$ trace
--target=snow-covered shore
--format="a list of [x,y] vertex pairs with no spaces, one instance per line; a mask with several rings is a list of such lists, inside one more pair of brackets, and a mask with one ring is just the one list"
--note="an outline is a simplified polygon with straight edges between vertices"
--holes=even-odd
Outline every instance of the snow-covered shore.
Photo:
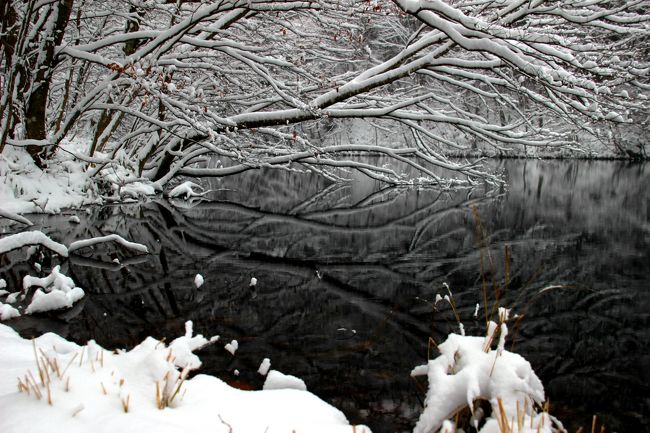
[[[269,377],[276,381],[262,391],[244,391],[233,388],[215,377],[202,375],[186,378],[188,371],[201,365],[192,351],[210,342],[201,336],[193,336],[189,321],[186,335],[175,340],[168,346],[150,337],[128,352],[105,350],[93,342],[81,347],[50,332],[32,341],[23,339],[7,325],[0,325],[0,429],[3,433],[64,431],[69,432],[189,432],[349,432],[353,430],[342,413],[308,391],[283,387],[282,375],[276,374]],[[355,426],[354,431],[361,433],[370,431],[366,426]]]
[[[186,322],[186,335],[172,341],[169,345],[150,337],[131,350],[105,350],[92,340],[82,347],[50,332],[32,340],[23,339],[7,325],[0,325],[0,431],[7,433],[66,431],[71,432],[140,432],[144,431],[196,433],[213,432],[371,432],[367,426],[351,426],[341,412],[308,391],[300,379],[272,370],[268,373],[268,359],[262,362],[259,373],[267,375],[263,390],[245,391],[234,388],[214,376],[199,374],[189,379],[188,373],[202,365],[194,351],[219,339],[194,335],[193,322]],[[525,359],[503,348],[508,327],[491,322],[487,337],[475,337],[453,334],[438,347],[440,355],[426,364],[415,368],[412,375],[428,375],[429,386],[422,415],[414,429],[416,433],[440,432],[453,433],[459,428],[452,421],[463,408],[470,408],[472,415],[468,422],[481,433],[548,433],[562,431],[561,424],[546,412],[537,410],[544,400],[543,386]],[[485,413],[478,403],[486,400],[492,413]],[[490,348],[500,334],[496,349]]]

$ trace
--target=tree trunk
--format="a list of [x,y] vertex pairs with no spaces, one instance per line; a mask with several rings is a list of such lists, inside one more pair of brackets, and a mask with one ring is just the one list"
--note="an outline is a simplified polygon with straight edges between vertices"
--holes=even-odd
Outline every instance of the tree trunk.
[[[42,140],[47,139],[47,105],[50,86],[54,68],[56,66],[55,47],[61,44],[68,21],[72,10],[73,0],[59,0],[54,7],[55,19],[53,34],[44,34],[40,37],[47,38],[44,45],[45,51],[42,63],[35,65],[38,69],[31,83],[31,91],[25,105],[25,127],[27,139]],[[38,167],[44,168],[46,160],[50,157],[53,150],[51,146],[44,147],[36,146],[27,146],[27,150]]]

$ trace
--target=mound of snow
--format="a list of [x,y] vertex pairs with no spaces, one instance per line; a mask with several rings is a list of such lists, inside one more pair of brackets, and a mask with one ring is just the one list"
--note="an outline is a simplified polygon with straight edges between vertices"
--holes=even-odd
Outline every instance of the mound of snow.
[[[420,366],[413,370],[412,375],[427,374],[429,386],[425,402],[425,407],[415,428],[413,433],[426,433],[440,430],[464,406],[474,407],[474,401],[481,399],[488,400],[492,408],[492,416],[487,419],[478,433],[490,433],[508,431],[516,431],[520,433],[550,433],[554,431],[551,417],[546,413],[537,413],[534,408],[534,403],[541,404],[544,400],[544,390],[541,382],[534,372],[529,362],[517,354],[504,350],[501,340],[497,350],[489,349],[497,325],[491,321],[489,337],[479,337],[450,334],[445,342],[439,345],[440,355],[424,366]],[[501,324],[502,335],[508,334],[504,324]],[[476,425],[478,427],[478,417],[475,412]]]
[[307,389],[306,385],[303,380],[294,376],[290,375],[286,375],[276,370],[271,370],[266,377],[263,387],[264,390],[285,389],[294,389],[302,391],[306,391]]
[[[165,433],[290,432],[310,433],[371,432],[366,427],[349,425],[344,415],[309,392],[286,389],[267,391],[244,391],[233,388],[215,377],[200,374],[190,379],[186,373],[196,365],[183,356],[206,341],[201,337],[191,337],[192,327],[188,324],[185,336],[168,347],[162,342],[150,337],[130,351],[107,351],[91,341],[85,346],[78,346],[54,334],[46,334],[32,341],[23,339],[8,327],[0,325],[0,431],[4,433],[48,433],[55,430],[73,433],[145,432],[152,431]],[[43,380],[35,368],[35,353],[38,354]]]
[[82,298],[85,294],[82,288],[76,287],[73,280],[60,272],[60,266],[56,266],[48,276],[43,278],[39,278],[30,276],[25,276],[23,280],[23,289],[26,290],[34,286],[40,287],[33,295],[31,302],[24,312],[30,314],[71,307],[76,302]]
[[[102,202],[95,183],[84,167],[88,165],[82,161],[75,161],[69,152],[59,150],[48,163],[48,167],[44,171],[37,167],[29,155],[24,149],[7,146],[0,157],[0,176],[4,181],[0,183],[0,203],[4,212],[14,214],[35,212],[50,213],[60,212],[62,209]],[[75,149],[86,149],[88,144],[81,141],[74,143],[64,140],[60,147],[74,153]]]
[[0,302],[0,320],[9,320],[16,317],[19,317],[20,315],[19,311],[10,305],[6,304],[4,304]]

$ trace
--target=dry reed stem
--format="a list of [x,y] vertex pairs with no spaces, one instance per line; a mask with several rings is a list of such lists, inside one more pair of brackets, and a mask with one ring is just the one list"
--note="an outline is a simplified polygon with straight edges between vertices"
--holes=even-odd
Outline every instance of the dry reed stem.
[[49,374],[49,370],[46,364],[45,365],[45,361],[41,360],[41,364],[43,365],[44,374],[47,382],[43,383],[44,386],[49,384],[51,381],[50,375]]
[[43,371],[40,362],[37,351],[36,344],[34,339],[32,339],[32,343],[34,355],[39,374],[40,379],[42,384],[45,384]]
[[596,415],[593,415],[592,420],[592,424],[591,433],[595,433],[595,429],[596,425],[597,417]]
[[59,367],[58,360],[58,358],[54,358],[54,360],[53,365],[56,373],[59,379],[63,378],[62,377]]
[[50,359],[44,351],[40,348],[38,350],[41,354],[42,355],[41,359],[44,365],[47,367],[47,366],[60,377],[58,370],[58,367],[55,367],[55,364],[56,358]]
[[124,413],[128,413],[129,409],[130,398],[130,395],[131,394],[127,395],[126,399],[120,399]]
[[499,415],[497,418],[497,421],[501,432],[504,433],[509,433],[510,431],[510,427],[508,423],[507,416],[504,409],[503,402],[501,397],[500,397],[496,400],[498,401]]
[[440,351],[440,350],[437,344],[433,338],[429,336],[428,341],[427,356],[428,360],[431,360],[431,349],[432,345],[435,346],[436,350],[438,350],[439,353]]
[[104,382],[100,382],[100,384],[102,391],[103,395],[107,395],[108,394],[106,389],[103,383]]
[[[229,433],[232,433],[233,431],[233,429],[231,425],[225,421],[223,419],[219,413],[218,416],[221,423],[228,427]],[[295,433],[295,430],[292,432]]]
[[480,245],[480,271],[482,282],[483,297],[484,303],[485,316],[486,328],[489,322],[488,315],[487,283],[485,278],[484,265],[484,251],[482,247],[483,234],[481,228],[482,227],[481,223],[480,216],[476,207],[472,207],[472,212],[475,220],[476,230],[476,235]]
[[23,393],[24,392],[30,395],[29,387],[24,383],[22,381],[20,377],[18,377],[18,388],[19,392]]
[[74,411],[72,414],[72,417],[74,417],[80,412],[84,409],[84,407],[83,405],[79,405]]
[[156,405],[158,409],[163,409],[162,404],[162,399],[160,395],[160,386],[159,381],[155,381],[155,393]]
[[70,360],[64,369],[61,375],[61,377],[65,376],[65,374],[78,355],[78,353],[75,353],[73,357]]
[[50,386],[50,382],[48,382],[46,386],[47,391],[48,403],[51,407],[52,405],[52,398]]
[[38,388],[38,386],[31,372],[32,371],[28,371],[28,376],[26,376],[26,378],[34,393],[38,400],[42,399],[42,394]]

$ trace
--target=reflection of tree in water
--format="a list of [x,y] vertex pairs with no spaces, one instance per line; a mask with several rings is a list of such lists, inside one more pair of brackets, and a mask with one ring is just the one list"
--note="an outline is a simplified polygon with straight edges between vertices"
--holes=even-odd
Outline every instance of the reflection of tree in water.
[[[113,232],[148,245],[153,254],[145,258],[126,259],[124,252],[104,246],[68,262],[70,275],[91,293],[66,331],[77,340],[92,338],[108,346],[129,346],[148,334],[170,337],[182,332],[182,321],[192,318],[201,332],[239,339],[241,347],[234,358],[217,347],[205,352],[206,369],[242,386],[259,386],[261,378],[254,373],[263,357],[271,357],[274,368],[303,377],[312,391],[343,408],[353,421],[370,422],[375,432],[404,430],[418,413],[417,393],[408,373],[413,366],[425,360],[427,337],[433,333],[436,339],[456,328],[444,305],[432,320],[431,300],[447,281],[451,286],[468,329],[481,330],[483,319],[471,320],[476,302],[482,302],[480,256],[492,258],[495,282],[504,283],[506,245],[511,255],[506,296],[518,313],[528,313],[518,332],[517,346],[541,373],[553,402],[591,415],[610,405],[632,428],[638,424],[624,410],[639,414],[648,409],[641,353],[647,353],[647,332],[636,312],[647,303],[648,233],[648,198],[642,186],[648,184],[648,170],[622,169],[616,164],[513,162],[505,165],[512,182],[506,192],[445,192],[430,190],[381,188],[373,182],[329,185],[318,178],[283,173],[266,184],[262,172],[213,185],[215,201],[184,208],[162,201],[97,210],[79,225],[69,225],[64,217],[43,218],[41,224],[58,239],[66,241]],[[476,206],[487,236],[487,248],[479,248],[472,210]],[[21,258],[13,255],[2,271],[17,281],[25,266],[10,266]],[[551,282],[572,287],[536,295],[538,290]],[[197,290],[192,283],[195,273],[203,274],[207,283]],[[248,286],[253,275],[260,281],[254,289]],[[490,266],[486,266],[485,278],[491,282]],[[617,419],[609,418],[608,425],[615,429]],[[238,378],[232,375],[234,368],[243,372]],[[612,400],[612,391],[623,397]]]

